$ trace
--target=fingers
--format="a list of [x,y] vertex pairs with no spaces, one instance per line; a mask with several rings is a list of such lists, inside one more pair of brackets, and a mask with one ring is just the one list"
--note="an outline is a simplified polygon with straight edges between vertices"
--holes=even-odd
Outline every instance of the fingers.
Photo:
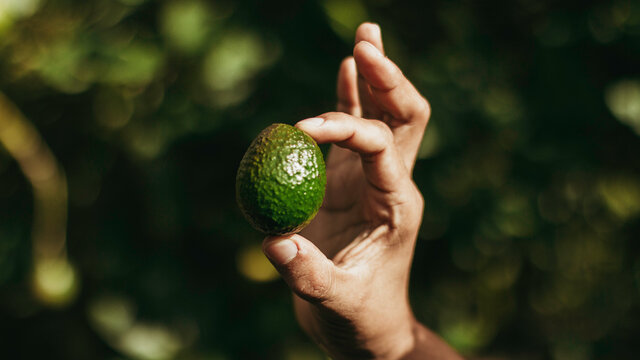
[[358,90],[362,112],[364,117],[384,120],[392,130],[398,150],[402,155],[406,167],[411,170],[413,167],[426,125],[430,116],[430,106],[396,65],[384,55],[380,29],[376,24],[364,23],[358,29],[356,33],[356,43],[353,54],[358,74]]
[[383,192],[400,192],[410,179],[407,169],[394,144],[393,135],[387,125],[380,121],[361,118],[342,113],[335,112],[321,115],[319,117],[303,120],[297,123],[296,126],[307,133],[319,143],[334,143],[339,146],[360,153],[363,168],[366,178],[370,185]]
[[338,101],[337,110],[346,113],[356,116],[362,116],[362,109],[361,109],[358,95],[357,78],[357,73],[355,61],[353,57],[350,56],[345,58],[341,64],[338,76],[337,87],[337,93]]
[[359,72],[370,87],[372,94],[379,105],[394,118],[400,122],[396,124],[388,124],[392,127],[414,122],[426,122],[429,115],[429,107],[427,102],[404,76],[399,68],[390,60],[374,45],[365,41],[360,41],[354,48],[354,58]]
[[300,235],[295,234],[286,236],[268,237],[263,243],[263,251],[293,291],[299,296],[310,302],[327,302],[335,299],[340,283],[344,282],[345,273],[337,267],[312,243]]
[[356,44],[362,41],[366,41],[374,45],[380,52],[384,53],[383,43],[381,36],[381,30],[378,24],[365,22],[360,25],[356,30],[355,41]]
[[383,112],[391,116],[382,117],[390,127],[394,135],[397,146],[408,169],[412,169],[418,152],[424,131],[430,115],[430,108],[428,102],[419,93],[393,62],[387,58],[373,44],[363,41],[354,46],[354,57],[359,72],[369,87],[373,99]]
[[[361,73],[358,67],[358,77],[357,84],[359,97],[362,110],[362,114],[365,118],[380,119],[382,118],[382,113],[376,103],[368,83]],[[380,52],[384,52],[380,28],[377,24],[369,23],[362,23],[356,31],[355,44],[356,44],[362,41],[366,41],[374,45]]]

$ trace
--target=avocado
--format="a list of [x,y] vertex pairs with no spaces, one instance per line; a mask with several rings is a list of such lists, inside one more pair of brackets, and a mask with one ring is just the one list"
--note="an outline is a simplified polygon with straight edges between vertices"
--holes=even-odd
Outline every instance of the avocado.
[[236,179],[236,200],[242,212],[251,225],[261,232],[271,235],[282,235],[294,233],[300,230],[313,219],[323,202],[326,183],[326,170],[322,153],[316,142],[307,134],[293,126],[277,123],[266,128],[253,140],[240,163]]

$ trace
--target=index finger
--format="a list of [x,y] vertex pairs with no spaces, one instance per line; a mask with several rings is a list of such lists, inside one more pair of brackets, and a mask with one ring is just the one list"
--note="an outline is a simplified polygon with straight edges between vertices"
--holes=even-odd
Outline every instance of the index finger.
[[319,143],[334,143],[338,146],[354,151],[360,154],[362,166],[368,184],[382,193],[397,193],[406,189],[407,182],[411,182],[408,172],[395,146],[392,133],[386,124],[377,120],[370,120],[352,116],[344,113],[334,112],[322,114],[318,117],[299,121],[296,126],[304,131]]

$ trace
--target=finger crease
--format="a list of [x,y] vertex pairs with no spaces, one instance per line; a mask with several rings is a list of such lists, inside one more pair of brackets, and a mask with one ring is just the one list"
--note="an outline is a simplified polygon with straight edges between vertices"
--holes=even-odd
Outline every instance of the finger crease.
[[396,84],[390,87],[377,87],[370,84],[371,88],[376,91],[384,93],[388,93],[398,88],[400,84]]

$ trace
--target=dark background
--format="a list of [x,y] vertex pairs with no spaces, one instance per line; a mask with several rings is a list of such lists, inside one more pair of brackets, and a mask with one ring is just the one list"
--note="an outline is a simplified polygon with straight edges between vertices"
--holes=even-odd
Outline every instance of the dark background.
[[234,202],[235,169],[250,141],[263,128],[274,122],[290,123],[334,109],[335,77],[340,60],[350,53],[356,24],[368,20],[380,23],[387,51],[430,102],[434,110],[413,176],[427,201],[412,272],[411,299],[418,318],[466,355],[519,359],[628,359],[637,358],[640,311],[640,3],[629,0],[587,1],[516,0],[512,1],[285,1],[17,0],[0,4],[0,90],[17,106],[51,150],[69,183],[67,254],[77,276],[71,278],[77,293],[57,301],[33,293],[30,277],[39,260],[32,255],[33,191],[16,160],[0,146],[0,359],[326,359],[296,325],[287,288],[259,252],[262,236],[246,223]]

